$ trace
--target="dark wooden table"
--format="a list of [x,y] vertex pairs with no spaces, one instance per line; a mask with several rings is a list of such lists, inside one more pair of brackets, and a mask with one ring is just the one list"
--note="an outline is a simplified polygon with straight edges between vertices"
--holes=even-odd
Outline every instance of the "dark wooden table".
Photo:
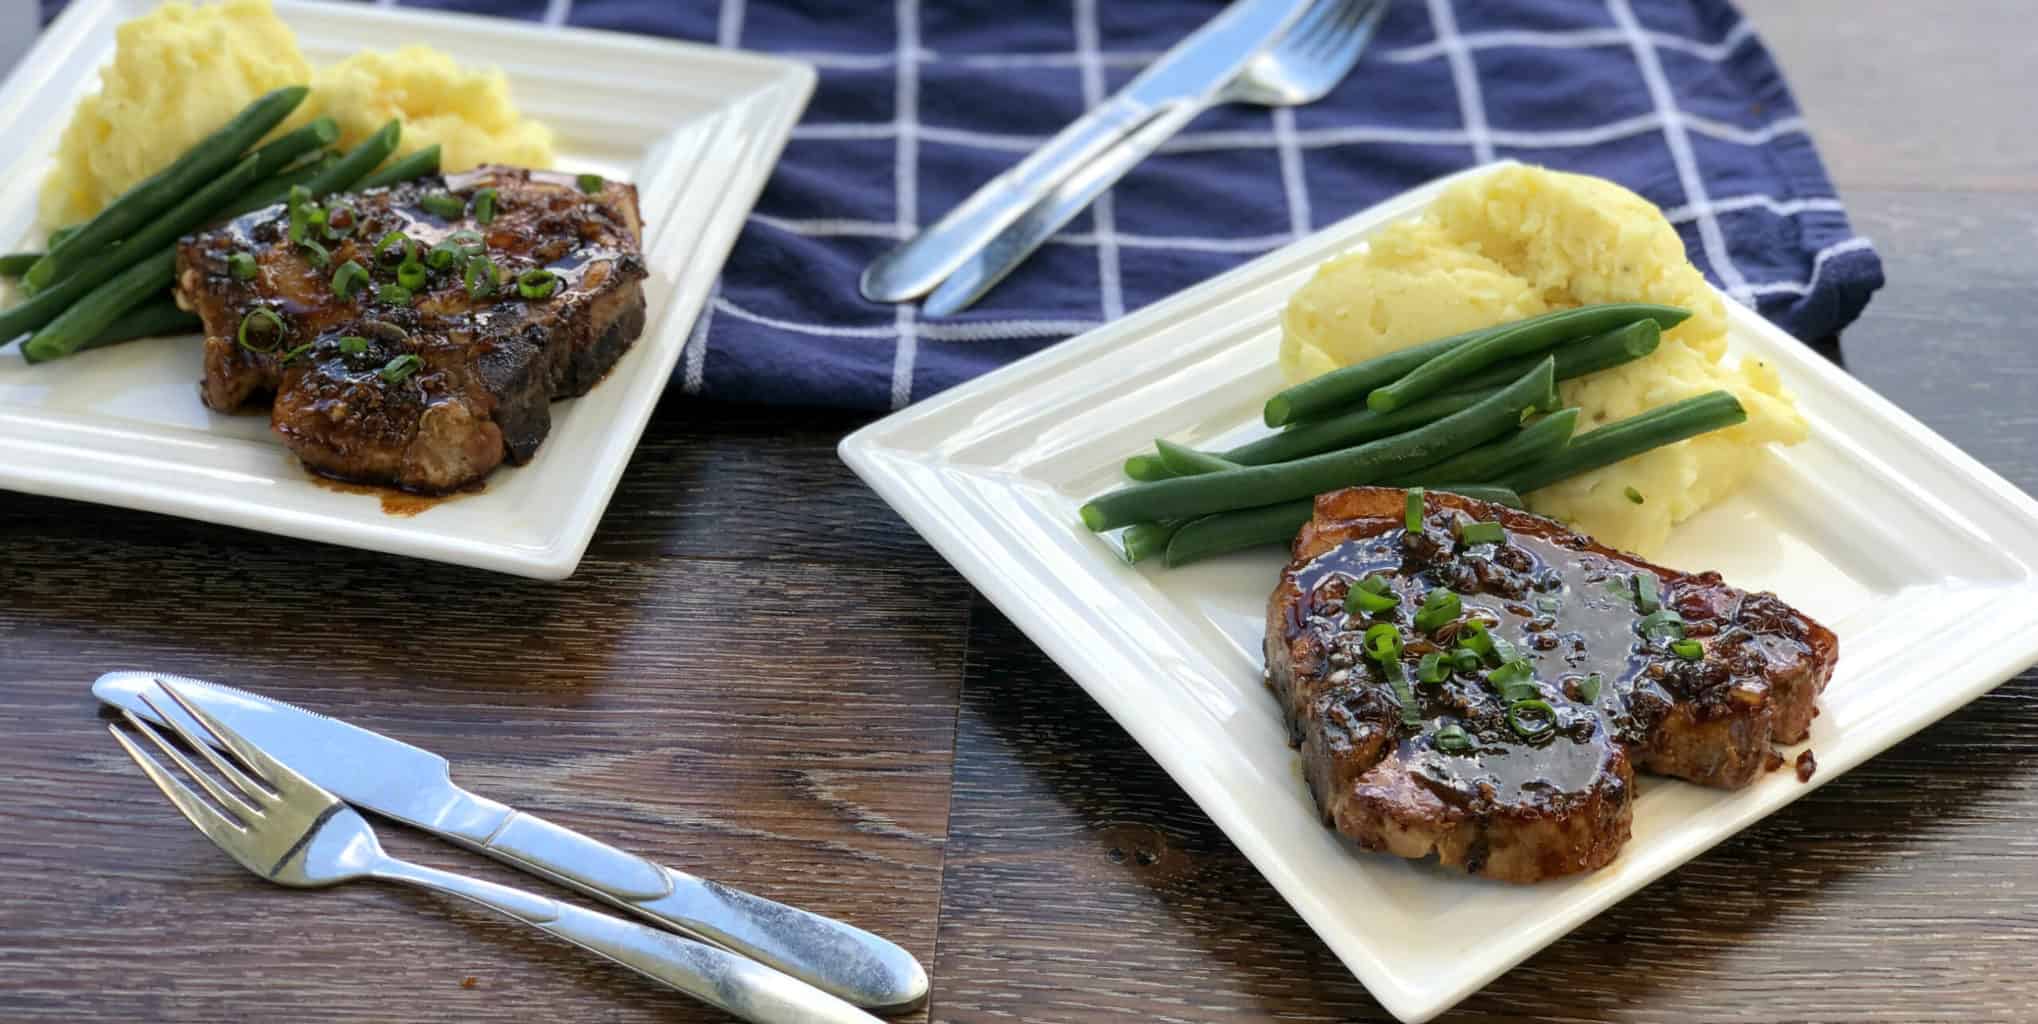
[[[571,950],[446,901],[379,886],[295,894],[254,881],[175,816],[111,743],[84,687],[103,668],[145,666],[230,679],[434,747],[476,788],[665,861],[862,924],[906,944],[934,973],[932,1009],[906,1020],[1388,1020],[1233,847],[1124,733],[837,462],[832,447],[858,417],[669,402],[651,426],[579,573],[566,584],[543,584],[19,494],[0,500],[0,1019],[117,1021],[696,1020],[712,1015]],[[2038,674],[2029,672],[1635,896],[1499,980],[1445,1020],[2036,1020],[2038,993]],[[2038,243],[2038,143],[2028,129],[2038,92],[2029,15],[2010,0],[1920,7],[1806,2],[1761,4],[1754,17],[1792,76],[1860,230],[1880,243],[1892,282],[1834,352],[1859,377],[2027,490],[2038,488],[2038,360],[2031,252]],[[392,827],[385,836],[399,854],[512,882],[521,876]]]

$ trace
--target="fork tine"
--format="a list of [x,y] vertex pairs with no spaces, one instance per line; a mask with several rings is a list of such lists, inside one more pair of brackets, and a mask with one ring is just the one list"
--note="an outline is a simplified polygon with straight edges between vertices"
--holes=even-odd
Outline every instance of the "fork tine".
[[1322,31],[1334,12],[1341,4],[1343,0],[1317,0],[1288,28],[1275,45],[1277,49],[1303,54],[1321,38]]
[[1388,0],[1371,0],[1371,3],[1356,3],[1351,6],[1351,29],[1343,34],[1330,61],[1347,69],[1355,63],[1376,32],[1389,6]]
[[[237,765],[215,753],[206,739],[172,716],[163,713],[163,706],[149,699],[147,692],[137,694],[143,703],[187,745],[199,753],[213,767],[250,800],[267,808],[276,795],[246,775]],[[166,746],[163,752],[177,760],[177,766],[202,783],[220,804],[228,804],[208,776],[197,769],[178,752]],[[262,814],[250,808],[252,814]],[[152,739],[156,732],[151,732]]]
[[[208,804],[166,772],[160,764],[126,737],[116,725],[108,724],[108,730],[143,772],[189,821],[217,845],[230,852],[240,848],[245,838],[245,829]],[[145,723],[136,723],[145,732],[150,731]]]
[[[307,789],[323,792],[307,779],[245,740],[224,724],[188,700],[169,681],[158,678],[156,683],[195,721],[207,730],[245,764],[255,776],[279,795],[287,790],[302,791]],[[273,799],[269,793],[260,793],[262,799]],[[203,741],[195,741],[193,745],[204,749]]]
[[[238,817],[243,825],[261,816],[261,811],[213,781],[209,775],[199,769],[177,749],[161,736],[160,732],[132,713],[123,709],[123,716],[131,726],[148,737],[159,750],[177,763],[187,777],[198,783],[217,802]],[[217,757],[202,743],[193,744],[205,754],[211,763],[226,770]],[[161,710],[150,704],[151,709],[161,718]],[[191,737],[184,735],[186,742],[191,742]],[[235,781],[230,774],[229,781]]]

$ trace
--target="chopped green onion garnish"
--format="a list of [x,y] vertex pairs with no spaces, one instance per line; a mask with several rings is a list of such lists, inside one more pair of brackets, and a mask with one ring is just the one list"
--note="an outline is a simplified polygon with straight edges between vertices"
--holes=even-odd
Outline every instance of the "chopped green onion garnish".
[[294,206],[289,210],[288,219],[287,239],[293,244],[305,241],[310,227],[310,218],[306,207],[300,206]]
[[1453,667],[1458,672],[1469,673],[1477,671],[1482,666],[1482,660],[1478,652],[1464,647],[1456,647],[1451,650],[1450,655]]
[[485,244],[484,236],[479,232],[472,229],[464,229],[448,234],[446,241],[465,246],[479,246]]
[[449,270],[467,256],[461,247],[449,241],[442,241],[434,246],[425,256],[425,263],[435,270]]
[[560,280],[556,274],[540,268],[534,268],[519,275],[517,282],[519,294],[526,299],[539,300],[550,297],[559,290]]
[[1419,728],[1423,721],[1414,691],[1408,682],[1399,661],[1391,658],[1381,661],[1382,672],[1392,688],[1400,705],[1401,718],[1404,725],[1411,728]]
[[1346,604],[1347,613],[1353,615],[1372,615],[1398,607],[1399,599],[1391,593],[1377,593],[1355,586],[1347,593]]
[[1535,607],[1544,614],[1555,615],[1562,608],[1562,600],[1554,595],[1538,595],[1535,599]]
[[304,249],[306,261],[315,268],[323,269],[330,265],[331,259],[329,251],[321,244],[308,237],[298,244]]
[[1580,700],[1586,703],[1596,703],[1599,697],[1603,683],[1600,673],[1592,673],[1580,682],[1578,689]]
[[1546,738],[1555,733],[1557,722],[1556,710],[1547,702],[1537,698],[1530,698],[1514,702],[1508,709],[1506,716],[1508,724],[1524,740],[1534,741]]
[[313,343],[307,343],[294,348],[284,354],[281,361],[283,365],[287,365],[302,355],[310,351],[313,347]]
[[1460,540],[1467,544],[1498,543],[1505,540],[1505,530],[1499,522],[1470,522],[1461,524],[1458,531]]
[[1627,486],[1624,491],[1625,496],[1631,503],[1639,505],[1644,503],[1645,499],[1641,492],[1632,486]]
[[408,305],[412,302],[413,294],[410,288],[398,283],[380,285],[375,294],[376,301],[390,305]]
[[1385,577],[1377,573],[1372,573],[1364,577],[1356,584],[1356,588],[1377,595],[1385,595],[1391,593],[1391,585]]
[[1417,677],[1421,683],[1440,683],[1451,675],[1451,668],[1446,662],[1443,655],[1438,652],[1432,652],[1422,656],[1418,664]]
[[334,292],[341,299],[349,299],[357,288],[367,285],[370,281],[370,276],[366,269],[354,260],[348,260],[337,269],[332,277],[331,284]]
[[257,261],[251,254],[244,252],[236,252],[228,257],[228,268],[233,277],[243,280],[251,280],[257,275],[259,268]]
[[499,192],[494,188],[482,188],[473,195],[472,204],[475,220],[485,226],[491,224],[495,217]]
[[1397,627],[1390,623],[1378,623],[1367,629],[1363,636],[1363,645],[1366,653],[1376,661],[1385,662],[1396,662],[1402,649],[1402,644]]
[[583,193],[594,194],[602,191],[606,183],[602,176],[590,173],[579,174],[576,180],[578,187]]
[[414,354],[407,353],[395,357],[377,371],[384,380],[393,383],[401,382],[414,374],[423,364],[422,358]]
[[1420,632],[1432,632],[1457,619],[1463,610],[1459,594],[1447,588],[1440,587],[1429,590],[1414,618],[1414,626]]
[[358,219],[358,213],[350,206],[339,201],[327,206],[323,231],[328,239],[336,240],[348,237],[354,232]]
[[303,185],[291,185],[287,193],[287,203],[289,207],[296,208],[309,203],[312,198],[310,191]]
[[465,203],[456,197],[444,192],[434,192],[422,196],[418,201],[418,205],[426,211],[440,218],[448,220],[456,220],[461,218],[465,211]]
[[486,256],[477,256],[468,261],[464,274],[464,285],[470,296],[477,298],[485,297],[493,293],[497,287],[499,271],[495,264]]
[[370,345],[365,337],[357,336],[341,336],[337,341],[339,351],[344,355],[359,355],[365,353]]
[[[279,315],[270,309],[258,307],[247,313],[239,324],[236,337],[239,346],[249,351],[266,354],[275,352],[282,342],[287,329],[284,321]],[[266,345],[250,342],[250,328],[255,328],[258,334],[266,334]],[[264,340],[258,336],[257,341]]]
[[1425,494],[1424,488],[1419,487],[1407,488],[1405,500],[1405,527],[1408,532],[1414,533],[1422,531]]
[[414,292],[423,288],[426,282],[427,272],[423,264],[415,262],[411,262],[400,265],[397,271],[397,282],[404,288]]
[[1635,605],[1637,612],[1647,615],[1661,608],[1658,581],[1654,574],[1645,571],[1634,574],[1633,579],[1635,591]]
[[1486,680],[1504,698],[1511,701],[1536,697],[1539,691],[1535,684],[1533,666],[1525,659],[1516,659],[1505,662],[1499,667],[1487,673]]
[[1492,656],[1496,664],[1503,663],[1519,659],[1521,655],[1517,647],[1502,637],[1495,635],[1489,634],[1492,651]]
[[1472,749],[1473,742],[1470,736],[1460,725],[1453,723],[1440,727],[1434,735],[1434,744],[1438,749],[1447,753],[1462,753]]
[[415,262],[415,242],[401,231],[391,231],[384,235],[373,247],[373,256],[378,261],[386,261],[391,250],[392,243],[398,243],[402,263]]
[[1660,609],[1643,617],[1638,623],[1638,629],[1644,638],[1652,641],[1680,639],[1684,636],[1683,620],[1676,613],[1667,609]]
[[1686,638],[1673,641],[1669,646],[1671,651],[1679,657],[1688,661],[1697,661],[1703,659],[1704,649],[1702,644],[1699,640]]
[[1459,633],[1459,645],[1484,658],[1493,657],[1496,653],[1494,641],[1483,620],[1474,618],[1466,620]]

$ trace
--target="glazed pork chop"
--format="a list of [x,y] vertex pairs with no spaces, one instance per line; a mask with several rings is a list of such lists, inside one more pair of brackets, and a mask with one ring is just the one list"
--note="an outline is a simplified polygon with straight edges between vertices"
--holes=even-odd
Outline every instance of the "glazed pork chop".
[[[634,187],[606,181],[585,190],[574,176],[497,166],[331,199],[322,207],[339,230],[309,232],[315,247],[289,241],[290,212],[276,205],[183,240],[178,254],[178,302],[202,316],[207,334],[202,395],[209,406],[222,412],[270,398],[272,427],[312,470],[338,478],[436,494],[479,480],[503,461],[528,462],[550,430],[550,401],[585,394],[612,367],[645,326],[641,229]],[[425,271],[416,288],[392,288],[405,261]],[[345,288],[339,275],[350,262],[367,272]]]
[[[1779,763],[1773,745],[1801,742],[1838,654],[1834,634],[1773,596],[1728,587],[1716,573],[1684,574],[1608,548],[1542,517],[1443,492],[1424,496],[1421,531],[1407,530],[1405,490],[1361,486],[1321,496],[1267,605],[1266,668],[1325,822],[1369,849],[1438,861],[1490,879],[1529,882],[1595,869],[1609,863],[1629,837],[1635,770],[1737,789]],[[1467,543],[1458,533],[1471,522],[1500,524],[1500,541]],[[1396,599],[1392,607],[1363,608],[1354,587]],[[1391,654],[1381,631],[1369,653],[1364,634],[1385,622],[1400,647]]]

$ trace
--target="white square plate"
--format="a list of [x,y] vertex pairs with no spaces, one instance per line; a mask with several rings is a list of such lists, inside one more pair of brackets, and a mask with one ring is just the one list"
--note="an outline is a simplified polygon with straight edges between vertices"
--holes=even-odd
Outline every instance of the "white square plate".
[[[530,464],[496,471],[482,492],[440,502],[409,519],[384,514],[377,496],[322,487],[275,439],[264,415],[216,415],[197,399],[201,351],[193,339],[136,342],[30,367],[15,346],[0,352],[0,487],[156,511],[282,534],[544,578],[564,578],[575,569],[721,266],[816,82],[812,68],[799,62],[647,38],[359,5],[279,2],[276,7],[316,66],[360,50],[421,42],[444,50],[465,64],[502,67],[522,110],[556,128],[559,167],[636,182],[646,229],[648,319],[644,333],[604,382],[584,397],[554,405],[552,432]],[[75,101],[97,86],[97,70],[112,57],[116,25],[155,6],[153,0],[78,0],[53,24],[0,90],[0,137],[12,141],[0,163],[0,241],[31,240],[38,185]]]
[[[1077,521],[1081,500],[1119,484],[1122,459],[1160,436],[1219,449],[1255,434],[1262,400],[1282,385],[1276,358],[1280,307],[1321,260],[1353,246],[1378,226],[1424,207],[1447,183],[1434,182],[1152,307],[884,419],[844,439],[841,456],[1131,733],[1218,824],[1392,1014],[1407,1022],[1424,1021],[1643,885],[2038,661],[2038,504],[1748,309],[1729,301],[1732,352],[1776,364],[1812,427],[1808,442],[1769,454],[1765,468],[1738,494],[1679,527],[1661,561],[1692,570],[1715,568],[1741,588],[1773,590],[1839,633],[1841,657],[1810,737],[1820,768],[1808,786],[1786,769],[1735,793],[1650,778],[1640,784],[1631,841],[1612,865],[1582,878],[1510,887],[1354,849],[1320,824],[1274,702],[1261,682],[1263,605],[1285,560],[1277,551],[1244,553],[1176,570],[1129,566]],[[1958,624],[1966,642],[1939,650],[1928,676],[1902,656],[1912,640]]]

